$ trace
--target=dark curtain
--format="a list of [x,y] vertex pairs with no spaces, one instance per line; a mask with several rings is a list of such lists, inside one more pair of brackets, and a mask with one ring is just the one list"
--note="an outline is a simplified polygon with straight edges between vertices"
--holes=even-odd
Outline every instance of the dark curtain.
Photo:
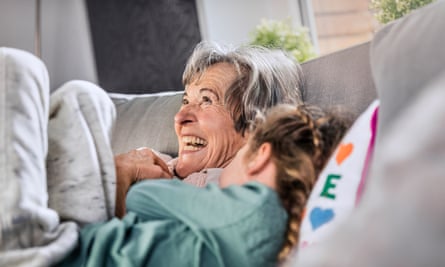
[[193,48],[201,39],[197,15],[195,0],[86,0],[92,37],[99,82],[100,86],[109,92],[134,93],[149,93],[165,91],[178,91],[183,90],[181,79],[186,62]]

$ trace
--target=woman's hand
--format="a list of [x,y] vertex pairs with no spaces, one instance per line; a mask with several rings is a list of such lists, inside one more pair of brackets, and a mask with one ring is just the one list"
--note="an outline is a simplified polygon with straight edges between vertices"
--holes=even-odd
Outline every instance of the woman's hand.
[[140,148],[115,156],[116,176],[116,205],[115,212],[116,216],[121,217],[125,216],[125,201],[126,195],[131,185],[136,182],[146,179],[163,178],[171,178],[172,176],[168,168],[167,164],[150,149],[148,148]]

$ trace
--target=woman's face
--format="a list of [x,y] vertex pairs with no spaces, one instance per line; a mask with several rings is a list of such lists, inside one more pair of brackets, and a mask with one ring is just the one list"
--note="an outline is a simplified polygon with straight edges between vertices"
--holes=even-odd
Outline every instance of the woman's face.
[[233,83],[237,76],[236,72],[233,66],[227,63],[218,63],[211,66],[199,77],[186,86],[182,105],[175,117],[175,130],[178,138],[179,146],[179,150],[178,161],[176,167],[176,173],[181,177],[185,177],[194,172],[200,171],[206,168],[221,168],[226,166],[231,160],[244,143],[244,139],[240,134],[235,131],[233,121],[223,103],[225,94],[230,85]]

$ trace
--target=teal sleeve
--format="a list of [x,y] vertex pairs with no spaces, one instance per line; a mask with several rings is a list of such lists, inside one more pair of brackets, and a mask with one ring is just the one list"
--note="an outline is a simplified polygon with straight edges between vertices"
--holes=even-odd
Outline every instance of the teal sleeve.
[[156,266],[160,267],[169,266],[243,266],[274,266],[277,250],[282,245],[286,219],[285,212],[280,208],[279,199],[274,191],[261,184],[250,184],[221,189],[214,185],[210,185],[204,188],[198,188],[184,183],[178,180],[150,180],[136,185],[130,190],[127,200],[128,214],[121,220],[116,218],[108,222],[82,228],[78,247],[59,266]]
[[200,227],[211,228],[216,227],[234,222],[247,215],[254,210],[252,206],[261,205],[257,202],[261,193],[260,187],[248,186],[243,187],[237,186],[221,189],[217,186],[212,184],[204,188],[199,188],[182,182],[179,180],[176,179],[172,180],[150,180],[141,182],[133,186],[127,197],[127,211],[136,213],[142,221],[162,219],[165,220],[177,220],[182,222],[191,227]]

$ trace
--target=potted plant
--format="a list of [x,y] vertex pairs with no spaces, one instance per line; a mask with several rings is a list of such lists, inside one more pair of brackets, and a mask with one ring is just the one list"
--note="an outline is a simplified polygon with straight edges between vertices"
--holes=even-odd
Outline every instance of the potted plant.
[[300,27],[296,28],[292,27],[289,20],[278,21],[276,20],[265,20],[264,18],[252,33],[252,39],[251,44],[258,45],[270,48],[278,48],[287,51],[300,63],[317,56],[308,34],[308,29],[305,27]]
[[430,3],[435,0],[371,0],[371,9],[375,11],[374,15],[380,23],[385,24],[389,22],[404,16],[409,13],[413,10],[423,6]]

